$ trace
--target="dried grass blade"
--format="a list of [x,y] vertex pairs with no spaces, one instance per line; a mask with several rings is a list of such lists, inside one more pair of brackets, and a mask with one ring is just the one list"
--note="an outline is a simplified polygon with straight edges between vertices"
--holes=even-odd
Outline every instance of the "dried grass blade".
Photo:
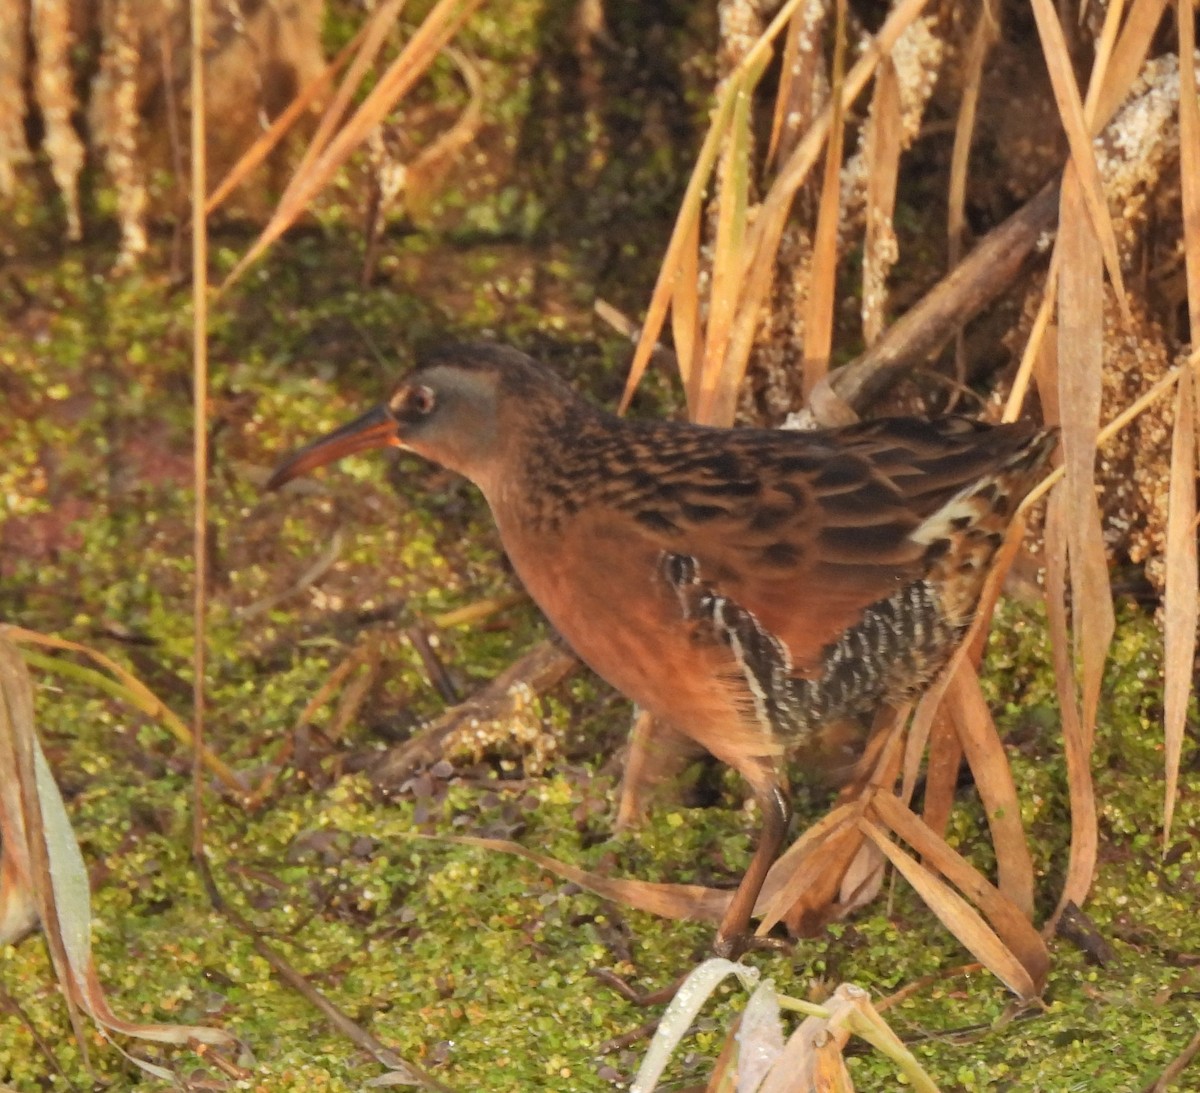
[[956,120],[949,179],[948,210],[948,265],[951,270],[958,264],[965,221],[964,213],[967,175],[984,65],[989,52],[999,35],[999,25],[994,14],[991,0],[983,0],[972,34],[965,65],[962,97]]
[[[804,318],[804,351],[802,387],[806,399],[828,371],[831,352],[836,294],[838,245],[845,110],[842,94],[845,82],[846,22],[846,0],[836,0],[835,34],[830,93],[831,112],[822,183],[813,243],[813,253]],[[884,59],[880,66],[885,72],[888,66]]]
[[[106,692],[131,703],[152,719],[156,720],[178,741],[189,748],[193,746],[193,738],[189,727],[139,680],[106,655],[85,645],[11,625],[0,625],[0,637],[18,644],[28,644],[82,653],[117,678],[116,683],[94,672],[55,658],[44,658],[27,651],[26,659],[54,671],[86,679]],[[241,778],[214,753],[206,747],[202,753],[204,764],[237,800],[245,801],[246,789]]]
[[1104,195],[1102,183],[1063,31],[1051,0],[1032,0],[1032,6],[1059,113],[1071,151],[1071,163],[1075,168],[1084,205],[1119,302],[1127,321],[1132,323],[1121,271],[1115,236]]
[[[1043,348],[1046,344],[1045,336],[1050,327],[1057,297],[1059,253],[1057,247],[1052,255],[1042,293],[1042,297],[1029,334],[1002,416],[1003,422],[1014,422],[1020,418],[1031,377],[1042,362]],[[1055,363],[1052,374],[1038,380],[1039,393],[1045,398],[1048,392],[1057,390],[1057,368]]]
[[82,1006],[75,977],[76,953],[83,941],[74,930],[76,941],[73,946],[64,934],[55,893],[49,847],[47,843],[36,766],[41,751],[36,739],[32,683],[21,657],[8,641],[0,639],[0,766],[6,782],[18,787],[14,802],[18,810],[6,817],[3,835],[7,857],[9,841],[19,839],[23,842],[22,855],[53,966],[61,987],[73,1033],[84,1063],[88,1066],[88,1042],[82,1018]]
[[952,720],[939,704],[929,738],[929,749],[922,816],[924,822],[936,835],[943,836],[953,807],[963,752],[962,745]]
[[[1200,582],[1197,569],[1195,376],[1190,370],[1181,379],[1176,392],[1176,412],[1172,444],[1166,550],[1164,669],[1165,788],[1163,827],[1164,852],[1169,845],[1178,788],[1178,776],[1194,674],[1197,618],[1200,613]],[[1180,0],[1178,16],[1180,59],[1180,163],[1184,249],[1191,341],[1193,346],[1200,345],[1200,106],[1197,101],[1194,6],[1191,0]]]
[[1046,599],[1068,777],[1068,788],[1071,813],[1071,836],[1067,872],[1057,907],[1044,929],[1047,934],[1052,933],[1059,916],[1068,901],[1083,906],[1092,885],[1098,854],[1097,812],[1090,767],[1091,742],[1081,720],[1067,621],[1066,529],[1067,505],[1065,493],[1061,485],[1052,491],[1047,507],[1045,530]]
[[683,198],[651,298],[619,408],[620,414],[625,412],[644,373],[659,337],[681,268],[680,251],[689,235],[693,220],[699,221],[703,198],[718,154],[729,127],[735,99],[747,73],[762,70],[771,59],[774,42],[804,0],[787,0],[776,13],[768,27],[744,56],[740,65],[731,73],[717,99],[711,121]]
[[1095,466],[1101,410],[1104,317],[1103,282],[1100,253],[1085,208],[1086,198],[1076,181],[1075,173],[1068,167],[1063,184],[1058,246],[1061,256],[1059,273],[1058,388],[1068,510],[1067,525],[1074,638],[1081,662],[1083,725],[1089,747],[1097,715],[1103,669],[1115,622],[1099,508],[1095,492]]
[[834,837],[855,820],[862,810],[859,802],[850,802],[835,807],[803,833],[774,863],[763,886],[755,909],[765,922],[775,923],[782,920],[791,906],[803,893],[813,874],[806,872],[806,862],[822,844]]
[[[21,788],[16,778],[0,779],[0,945],[16,944],[38,926],[38,913],[27,840],[24,835],[21,801]],[[13,712],[0,710],[0,735],[3,731],[3,717],[13,717]],[[0,750],[0,763],[8,762]]]
[[411,831],[409,837],[479,848],[520,857],[551,873],[619,904],[670,919],[719,923],[733,894],[732,890],[716,889],[698,885],[660,883],[609,877],[588,871],[507,840],[470,836],[430,835]]
[[980,915],[960,896],[894,843],[877,827],[865,818],[858,822],[864,833],[887,857],[900,874],[909,882],[939,919],[963,946],[1020,998],[1026,1000],[1038,997],[1039,989],[1033,978],[1017,956],[1005,945]]
[[477,65],[465,54],[451,46],[446,46],[446,55],[457,67],[469,96],[468,101],[455,123],[418,154],[407,169],[408,208],[413,209],[422,207],[429,198],[434,182],[461,151],[475,139],[483,123],[486,97],[483,78]]
[[1097,107],[1104,90],[1108,68],[1117,39],[1126,0],[1113,0],[1106,8],[1103,27],[1094,47],[1093,58],[1083,110],[1083,115],[1091,133],[1096,135],[1103,126],[1097,124]]
[[703,199],[721,146],[729,130],[738,88],[732,79],[723,90],[713,111],[713,116],[684,195],[651,298],[627,379],[618,412],[625,412],[644,373],[657,342],[683,266],[683,251],[689,240],[696,237],[701,216]]
[[[897,779],[903,754],[904,729],[911,707],[883,707],[876,715],[866,750],[857,765],[855,780],[841,792],[844,800],[782,854],[770,871],[755,909],[764,921],[759,930],[765,933],[776,921],[784,921],[794,934],[806,935],[831,918],[830,899],[846,885],[847,876],[861,850],[861,834],[852,826],[879,788],[889,792]],[[832,909],[838,914],[850,910],[849,906]]]
[[853,999],[854,1007],[846,1013],[845,1024],[857,1036],[865,1040],[899,1066],[912,1089],[920,1093],[938,1093],[938,1088],[908,1048],[885,1020],[866,992],[852,987],[854,991]]
[[807,6],[802,3],[793,11],[784,38],[784,47],[768,145],[764,163],[768,169],[775,161],[787,122],[788,115],[794,110],[797,97],[800,39],[806,22]]
[[310,142],[280,200],[281,205],[290,201],[297,188],[301,186],[311,166],[325,150],[351,103],[353,96],[373,64],[386,38],[405,4],[405,0],[387,0],[371,16],[361,34],[361,44],[340,86],[327,106]]
[[402,96],[414,85],[484,0],[439,0],[397,57],[392,62],[346,123],[332,135],[327,145],[319,149],[309,171],[298,172],[285,197],[300,206],[307,203],[375,126],[383,120]]
[[975,785],[983,802],[997,860],[998,887],[1028,918],[1033,916],[1034,868],[1021,819],[1020,805],[1005,752],[973,667],[964,660],[955,671],[946,695],[946,709],[952,718],[974,777]]
[[285,109],[254,142],[232,167],[206,200],[205,215],[211,215],[228,197],[266,158],[314,101],[327,90],[334,78],[350,59],[361,43],[370,23],[359,30],[322,72],[305,86]]
[[[14,826],[6,826],[5,839],[23,837],[43,930],[80,1049],[86,1061],[87,1041],[80,1017],[84,1012],[95,1021],[105,1035],[110,1031],[154,1042],[183,1045],[191,1041],[227,1048],[236,1045],[236,1038],[223,1030],[201,1026],[135,1022],[114,1014],[97,976],[91,948],[91,904],[87,870],[63,802],[35,733],[32,685],[21,654],[5,633],[0,639],[0,778],[20,784],[21,814]],[[170,1080],[172,1074],[160,1066],[121,1052],[145,1071]]]
[[1194,384],[1186,379],[1177,386],[1176,409],[1172,445],[1167,529],[1164,646],[1164,759],[1165,777],[1163,823],[1163,852],[1170,844],[1172,822],[1178,790],[1178,776],[1194,675],[1197,619],[1200,612],[1200,589],[1198,585],[1196,527],[1196,448]]
[[887,275],[897,259],[894,215],[901,145],[902,125],[900,87],[896,69],[890,58],[884,58],[879,67],[868,119],[869,139],[865,152],[867,181],[866,187],[865,234],[863,257],[862,313],[864,342],[869,346],[877,341],[885,326],[887,309]]
[[223,284],[225,289],[276,240],[289,228],[355,149],[424,73],[483,0],[439,0],[402,51],[383,74],[353,115],[301,173],[297,173],[271,219]]
[[813,1046],[813,1087],[823,1093],[854,1093],[854,1086],[842,1054],[841,1048],[837,1040],[830,1034],[824,1033],[817,1038]]
[[761,67],[747,72],[736,91],[731,123],[720,165],[717,222],[707,323],[703,356],[693,377],[699,391],[694,420],[700,423],[727,426],[732,425],[736,398],[736,386],[730,392],[723,380],[723,364],[733,314],[743,273],[744,247],[750,172],[750,131],[753,90],[761,76]]
[[807,1093],[818,1090],[826,1091],[816,1084],[818,1060],[817,1044],[829,1041],[840,1051],[848,1040],[850,1032],[844,1019],[845,1012],[852,1004],[846,990],[857,989],[843,983],[822,1005],[823,1013],[809,1013],[790,1035],[780,1055],[759,1088],[758,1093],[791,1093],[798,1090]]
[[809,936],[832,918],[838,917],[838,910],[832,906],[848,870],[859,851],[864,837],[851,820],[829,834],[812,848],[786,878],[784,884],[764,908],[755,907],[762,917],[756,932],[760,936],[765,936],[782,920],[794,936]]
[[1026,914],[969,862],[954,850],[920,818],[894,796],[880,793],[872,804],[873,813],[916,852],[921,855],[926,865],[943,876],[978,908],[1007,947],[1016,955],[1040,989],[1049,970],[1049,954],[1043,939]]
[[901,798],[907,802],[911,799],[920,773],[922,759],[953,669],[947,667],[922,696],[915,710],[907,739],[902,769]]
[[[966,57],[962,96],[956,119],[954,141],[951,155],[947,207],[947,268],[953,270],[959,264],[964,240],[966,189],[970,155],[985,61],[999,34],[999,25],[993,12],[991,0],[983,0],[972,34]],[[965,383],[967,372],[966,351],[964,333],[960,328],[955,337],[955,378],[960,383]],[[947,407],[951,410],[958,401],[957,390]]]
[[[1106,65],[1102,55],[1098,54],[1098,65],[1094,69],[1084,113],[1091,133],[1095,134],[1101,131],[1126,95],[1142,66],[1154,32],[1160,20],[1166,0],[1135,0]],[[1056,247],[1043,291],[1043,296],[1003,416],[1004,421],[1013,421],[1019,418],[1031,373],[1041,348],[1042,340],[1053,314],[1058,285],[1059,251]],[[1114,4],[1106,14],[1106,21],[1102,43],[1106,42],[1116,24],[1119,8]]]
[[1142,67],[1168,0],[1134,0],[1114,47],[1095,104],[1095,111],[1091,119],[1094,133],[1105,125],[1124,99]]
[[1179,0],[1180,67],[1180,144],[1181,162],[1180,167],[1183,208],[1183,236],[1190,329],[1193,357],[1200,348],[1200,104],[1197,99],[1198,94],[1195,55],[1195,28],[1191,18],[1195,13],[1195,5],[1187,0]]
[[842,878],[837,895],[839,917],[844,917],[873,901],[882,889],[887,863],[883,855],[871,844],[865,841],[858,848]]
[[[727,358],[727,374],[739,383],[744,375],[757,327],[759,311],[773,283],[776,257],[785,224],[796,192],[803,183],[816,160],[830,127],[833,111],[828,106],[817,118],[784,164],[759,208],[747,239],[748,275],[741,294]],[[899,0],[874,39],[870,41],[848,73],[841,97],[843,109],[848,109],[863,89],[882,56],[890,53],[897,39],[925,7],[929,0]]]
[[700,361],[697,355],[697,347],[701,345],[703,336],[700,317],[699,276],[700,218],[690,220],[679,258],[679,272],[670,304],[674,350],[684,389],[690,420],[695,420],[699,396]]
[[[1175,387],[1183,375],[1200,367],[1200,349],[1189,355],[1184,365],[1173,369],[1161,377],[1111,419],[1098,434],[1098,446],[1102,448],[1141,414]],[[1045,498],[1053,488],[1061,483],[1064,477],[1062,465],[1049,472],[1026,497],[1020,507],[1023,512]]]

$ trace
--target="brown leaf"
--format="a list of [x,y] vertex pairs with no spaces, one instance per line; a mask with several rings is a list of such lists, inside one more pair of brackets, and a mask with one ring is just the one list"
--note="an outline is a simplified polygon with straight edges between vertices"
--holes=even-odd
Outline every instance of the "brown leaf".
[[765,936],[777,921],[783,921],[793,936],[814,936],[830,921],[842,916],[842,908],[834,905],[834,898],[841,888],[842,882],[862,843],[862,836],[852,819],[810,846],[810,851],[793,866],[791,858],[779,871],[786,881],[778,896],[761,909],[762,918],[757,931],[759,936]]

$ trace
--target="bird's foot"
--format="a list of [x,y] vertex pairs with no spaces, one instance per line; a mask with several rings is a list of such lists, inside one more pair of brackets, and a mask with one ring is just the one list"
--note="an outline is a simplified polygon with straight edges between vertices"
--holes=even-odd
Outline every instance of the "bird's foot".
[[794,941],[786,938],[760,936],[747,932],[732,933],[728,935],[718,932],[713,945],[713,951],[716,956],[735,961],[747,952],[754,951],[788,952],[794,947]]

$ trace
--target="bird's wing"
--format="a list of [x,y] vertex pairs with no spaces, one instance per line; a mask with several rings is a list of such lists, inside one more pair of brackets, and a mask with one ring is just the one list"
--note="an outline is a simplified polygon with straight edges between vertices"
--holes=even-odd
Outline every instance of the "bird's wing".
[[917,531],[940,510],[1028,442],[1027,432],[989,428],[958,418],[932,423],[898,419],[878,421],[834,432],[803,434],[726,434],[719,455],[706,459],[701,452],[660,463],[654,497],[643,497],[633,518],[667,558],[687,559],[694,568],[682,573],[696,588],[736,604],[787,649],[794,672],[804,675],[818,670],[823,650],[862,618],[864,610],[921,576],[933,544]]

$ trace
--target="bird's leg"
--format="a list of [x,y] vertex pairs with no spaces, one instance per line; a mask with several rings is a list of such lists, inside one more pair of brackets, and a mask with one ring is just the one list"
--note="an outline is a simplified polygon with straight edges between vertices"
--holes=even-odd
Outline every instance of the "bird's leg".
[[635,825],[644,815],[649,797],[660,784],[678,776],[703,749],[667,722],[658,719],[646,711],[640,711],[631,733],[623,778],[621,783],[615,830],[623,830]]
[[750,920],[765,879],[783,843],[791,814],[790,804],[777,775],[772,777],[763,785],[755,784],[756,797],[763,812],[763,823],[755,852],[719,926],[713,948],[716,955],[735,960],[749,949],[780,948],[779,941],[753,936]]

